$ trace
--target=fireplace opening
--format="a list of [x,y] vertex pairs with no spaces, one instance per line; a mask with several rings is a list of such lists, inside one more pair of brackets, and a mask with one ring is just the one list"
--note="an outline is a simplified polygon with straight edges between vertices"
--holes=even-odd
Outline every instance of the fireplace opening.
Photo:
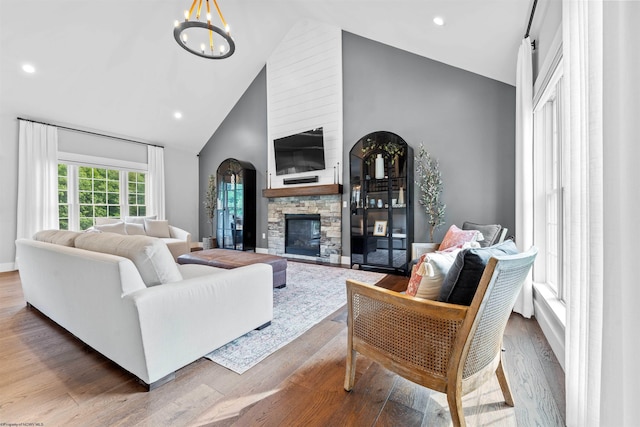
[[320,256],[321,224],[319,214],[285,214],[285,253],[312,256]]

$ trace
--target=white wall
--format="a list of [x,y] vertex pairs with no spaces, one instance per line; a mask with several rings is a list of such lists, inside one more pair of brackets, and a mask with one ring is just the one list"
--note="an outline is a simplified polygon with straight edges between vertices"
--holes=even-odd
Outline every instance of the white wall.
[[[0,116],[0,180],[2,184],[0,210],[0,272],[14,270],[17,211],[18,145],[18,122],[16,118],[19,114],[2,108]],[[194,236],[198,235],[198,162],[196,154],[172,148],[165,148],[166,213],[170,223],[191,232]],[[105,152],[113,151],[116,144],[120,149],[123,145],[110,138],[90,138],[94,147],[83,154],[103,156]],[[76,139],[81,138],[82,134],[61,131],[60,134],[74,140],[71,145],[76,145]],[[39,119],[46,122],[46,118]]]
[[284,175],[276,176],[275,167],[273,140],[291,135],[314,128],[323,127],[325,159],[325,170],[299,174],[290,174],[285,177],[318,175],[320,184],[334,184],[334,169],[342,159],[343,148],[342,109],[342,33],[339,28],[315,22],[303,21],[292,28],[272,54],[267,63],[267,109],[268,131],[268,165],[272,188],[282,188]]
[[198,217],[199,211],[198,185],[199,165],[197,154],[173,148],[167,147],[164,154],[165,166],[166,217],[170,224],[189,231],[192,235],[192,241],[198,241],[199,231]]
[[17,181],[18,173],[18,123],[14,114],[2,110],[0,117],[0,182],[2,183],[0,193],[2,202],[0,204],[0,271],[9,271],[14,269],[16,228],[17,224],[17,191],[18,185]]

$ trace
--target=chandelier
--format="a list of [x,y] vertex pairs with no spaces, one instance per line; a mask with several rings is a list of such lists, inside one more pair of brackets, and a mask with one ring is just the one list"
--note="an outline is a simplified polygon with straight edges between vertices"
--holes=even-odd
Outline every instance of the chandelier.
[[[235,52],[235,44],[230,35],[229,25],[227,24],[217,3],[217,0],[213,0],[213,2],[224,29],[214,26],[211,22],[211,13],[209,0],[205,0],[206,4],[206,22],[200,21],[201,12],[203,0],[194,0],[189,11],[185,10],[184,14],[185,20],[181,23],[175,20],[174,37],[179,45],[189,52],[201,57],[209,59],[222,59],[230,57]],[[196,6],[197,2],[197,9],[194,21],[190,20]]]

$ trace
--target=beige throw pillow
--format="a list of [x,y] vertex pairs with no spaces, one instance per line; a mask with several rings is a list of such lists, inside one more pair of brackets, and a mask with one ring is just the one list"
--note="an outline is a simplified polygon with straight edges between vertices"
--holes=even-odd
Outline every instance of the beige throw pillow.
[[121,256],[128,258],[135,264],[144,282],[147,287],[183,280],[172,254],[162,240],[146,236],[131,236],[108,233],[85,233],[76,238],[76,247],[82,249]]
[[169,229],[168,220],[160,220],[144,219],[144,227],[147,235],[149,236],[161,238],[171,238]]
[[144,225],[135,223],[125,223],[124,226],[125,226],[125,230],[127,235],[146,235]]
[[77,236],[81,234],[80,232],[71,231],[65,230],[43,230],[38,232],[34,236],[34,240],[70,247],[74,247],[74,243]]

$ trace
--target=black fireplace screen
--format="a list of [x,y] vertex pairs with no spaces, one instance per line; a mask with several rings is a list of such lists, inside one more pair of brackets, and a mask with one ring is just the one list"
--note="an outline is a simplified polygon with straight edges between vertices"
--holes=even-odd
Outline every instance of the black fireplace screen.
[[285,214],[285,253],[312,256],[320,256],[321,223],[319,214]]

